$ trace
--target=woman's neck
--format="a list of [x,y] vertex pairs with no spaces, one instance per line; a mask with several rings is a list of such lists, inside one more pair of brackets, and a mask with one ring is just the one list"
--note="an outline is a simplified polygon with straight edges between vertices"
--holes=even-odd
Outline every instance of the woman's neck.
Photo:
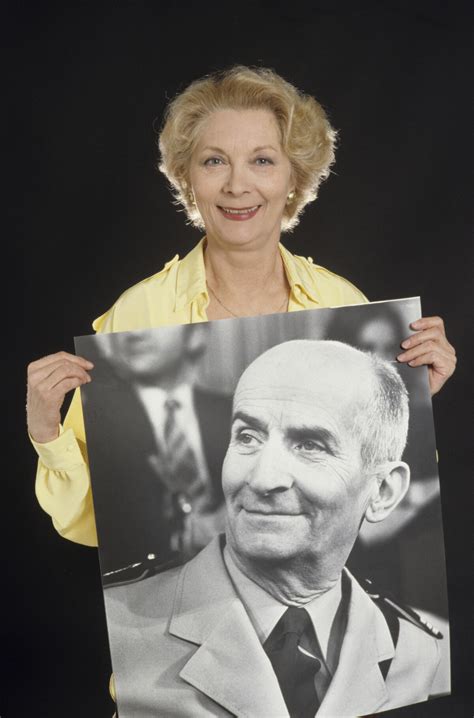
[[209,319],[224,318],[231,316],[251,316],[282,311],[286,312],[289,288],[280,251],[277,242],[254,248],[245,247],[225,248],[215,242],[206,240],[204,256],[207,283],[209,288],[210,302],[207,312]]

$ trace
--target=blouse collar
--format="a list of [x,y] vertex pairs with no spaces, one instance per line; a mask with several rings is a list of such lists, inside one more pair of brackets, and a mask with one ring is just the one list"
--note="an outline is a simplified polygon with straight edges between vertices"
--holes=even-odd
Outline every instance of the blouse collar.
[[[205,237],[203,237],[193,249],[179,262],[177,275],[176,296],[175,310],[180,310],[195,301],[201,294],[203,303],[207,305],[209,298],[207,289],[204,259],[204,253]],[[280,243],[279,248],[291,293],[297,300],[305,302],[305,298],[302,293],[310,300],[309,306],[320,303],[314,284],[314,274],[312,277],[309,269],[301,266],[301,259],[295,256]]]

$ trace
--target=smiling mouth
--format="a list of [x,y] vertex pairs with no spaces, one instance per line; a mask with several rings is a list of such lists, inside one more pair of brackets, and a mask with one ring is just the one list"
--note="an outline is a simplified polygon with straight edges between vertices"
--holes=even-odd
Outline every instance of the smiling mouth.
[[252,207],[242,208],[232,208],[217,206],[220,211],[226,218],[239,221],[246,220],[254,217],[260,208],[261,205],[256,205]]
[[271,510],[253,510],[242,507],[242,510],[249,514],[260,516],[276,517],[293,517],[302,515],[301,512],[287,512]]

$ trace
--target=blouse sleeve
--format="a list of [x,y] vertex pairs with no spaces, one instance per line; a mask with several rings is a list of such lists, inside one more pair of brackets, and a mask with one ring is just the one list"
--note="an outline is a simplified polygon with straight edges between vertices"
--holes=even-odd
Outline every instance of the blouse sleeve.
[[[61,536],[77,543],[97,547],[98,542],[93,503],[80,389],[79,387],[75,392],[58,437],[53,441],[41,444],[30,439],[38,455],[38,460],[35,487],[36,497],[41,507],[51,518],[54,527]],[[94,321],[92,326],[97,333],[113,332],[117,329],[115,325],[116,308],[120,303],[120,298],[113,307]],[[139,325],[143,318],[138,312],[138,321],[134,315],[129,322],[133,325],[133,319]],[[136,301],[132,307],[137,315]]]
[[68,412],[60,429],[60,435],[55,440],[42,444],[36,442],[30,438],[39,457],[38,461],[35,487],[37,499],[45,512],[51,516],[54,527],[60,535],[72,541],[90,546],[97,546],[97,534],[93,507],[80,393],[80,389],[76,389]]

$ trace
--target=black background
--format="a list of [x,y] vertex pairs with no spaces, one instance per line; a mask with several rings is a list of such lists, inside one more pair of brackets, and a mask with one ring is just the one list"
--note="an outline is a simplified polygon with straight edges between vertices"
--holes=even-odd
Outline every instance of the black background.
[[173,206],[163,177],[156,172],[153,121],[161,116],[167,100],[198,76],[237,62],[270,66],[324,104],[341,136],[334,173],[285,245],[348,278],[374,301],[421,294],[425,315],[441,314],[460,357],[456,375],[434,401],[444,517],[452,636],[453,696],[389,713],[401,717],[462,717],[472,715],[468,639],[471,560],[468,548],[472,515],[467,504],[473,474],[468,452],[472,414],[469,387],[467,335],[472,325],[472,253],[469,235],[472,155],[470,98],[472,17],[467,3],[415,2],[258,2],[214,6],[177,2],[168,7],[146,2],[6,4],[2,9],[5,82],[2,86],[3,168],[6,177],[7,225],[3,243],[4,314],[7,354],[2,377],[12,400],[5,413],[4,454],[10,461],[4,476],[3,526],[2,717],[111,716],[113,709],[107,689],[110,666],[97,552],[59,538],[34,498],[35,455],[27,441],[24,425],[25,366],[29,361],[62,348],[73,352],[73,335],[91,333],[90,321],[107,309],[124,289],[161,268],[176,252],[183,256],[199,238]]

